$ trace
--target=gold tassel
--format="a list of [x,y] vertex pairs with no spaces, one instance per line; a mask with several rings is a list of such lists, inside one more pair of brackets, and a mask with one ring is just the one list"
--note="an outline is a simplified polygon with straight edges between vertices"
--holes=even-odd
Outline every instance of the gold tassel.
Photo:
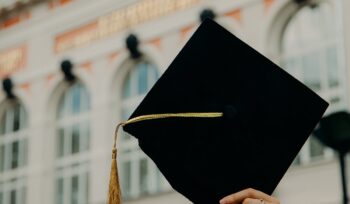
[[111,168],[109,185],[108,200],[108,204],[121,204],[121,191],[118,173],[117,160],[117,154],[116,143],[118,130],[121,125],[122,127],[122,123],[120,124],[118,124],[116,129],[115,132],[115,136],[114,145],[112,151],[112,161]]
[[109,188],[109,199],[108,204],[121,204],[121,193],[119,179],[118,175],[117,160],[116,162],[117,151],[114,147],[112,153],[112,160],[110,177]]
[[117,150],[116,145],[118,133],[119,128],[126,125],[139,122],[148,120],[152,120],[168,118],[215,118],[222,117],[224,113],[220,112],[213,112],[209,113],[176,113],[154,114],[144,115],[129,119],[130,120],[118,124],[115,131],[114,143],[112,151],[112,160],[110,178],[109,185],[108,200],[108,204],[121,204],[121,191],[118,174],[117,159]]

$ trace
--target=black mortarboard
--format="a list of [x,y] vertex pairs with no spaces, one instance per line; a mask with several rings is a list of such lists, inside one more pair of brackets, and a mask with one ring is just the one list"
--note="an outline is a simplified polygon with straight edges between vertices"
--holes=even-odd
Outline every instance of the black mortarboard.
[[205,204],[218,203],[222,197],[249,187],[271,194],[274,190],[308,137],[322,116],[329,104],[304,85],[273,63],[213,21],[205,20],[191,38],[130,117],[131,120],[121,124],[125,131],[136,137],[142,150],[153,160],[175,190],[181,193],[194,203]]

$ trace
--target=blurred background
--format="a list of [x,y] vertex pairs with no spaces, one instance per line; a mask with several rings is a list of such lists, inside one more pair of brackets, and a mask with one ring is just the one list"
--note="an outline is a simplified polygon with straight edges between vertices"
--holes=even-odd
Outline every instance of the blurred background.
[[[346,0],[98,0],[0,0],[0,75],[3,81],[3,88],[0,92],[0,204],[102,204],[106,201],[114,126],[120,121],[128,117],[150,88],[171,62],[203,19],[211,18],[279,65],[319,94],[331,104],[326,114],[349,109],[350,29],[350,1]],[[275,195],[285,204],[340,204],[342,198],[339,166],[336,153],[311,136],[275,191]],[[134,139],[123,134],[119,141],[119,168],[125,204],[186,204],[191,203],[174,191],[149,159],[142,153]]]

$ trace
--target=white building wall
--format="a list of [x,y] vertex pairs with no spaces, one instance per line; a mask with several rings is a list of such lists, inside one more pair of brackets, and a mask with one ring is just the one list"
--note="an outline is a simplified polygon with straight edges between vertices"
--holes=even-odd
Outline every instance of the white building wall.
[[[28,48],[28,59],[26,67],[12,76],[16,85],[15,92],[23,102],[29,116],[29,132],[30,136],[28,170],[28,195],[27,204],[45,204],[54,203],[53,189],[55,133],[54,129],[55,125],[53,116],[58,102],[59,84],[63,81],[59,68],[59,62],[66,57],[72,60],[76,66],[74,71],[87,87],[91,97],[91,123],[90,174],[90,190],[89,199],[91,204],[100,204],[105,203],[109,173],[112,139],[115,125],[120,119],[120,103],[121,82],[125,71],[119,69],[128,56],[127,51],[124,47],[124,40],[129,32],[137,33],[142,43],[141,49],[159,68],[162,73],[185,43],[180,34],[180,29],[193,24],[192,32],[198,24],[199,12],[204,8],[210,7],[219,15],[217,21],[236,34],[249,44],[272,59],[276,56],[273,50],[277,42],[269,41],[269,35],[272,35],[276,18],[282,18],[279,14],[280,10],[291,1],[283,0],[272,1],[271,7],[266,7],[266,0],[203,0],[191,8],[149,21],[101,40],[96,41],[88,45],[59,54],[54,53],[54,39],[57,35],[90,22],[99,17],[137,1],[111,1],[107,0],[95,1],[88,1],[76,0],[69,4],[51,11],[47,11],[47,5],[42,5],[35,8],[30,20],[5,30],[0,30],[0,51],[21,44],[26,44]],[[304,165],[291,167],[279,185],[275,193],[285,204],[293,203],[306,204],[333,204],[340,203],[341,194],[339,169],[336,159]],[[132,204],[156,204],[160,203],[175,204],[185,204],[190,202],[176,192],[170,191],[158,195],[142,197],[125,203]],[[345,11],[350,8],[350,2],[343,0],[343,8],[344,32],[346,55],[349,61],[350,37],[350,13]],[[238,8],[240,13],[237,19],[222,15]],[[148,41],[155,38],[161,38],[161,48],[156,47]],[[79,65],[90,62],[91,69],[86,69]],[[114,51],[118,55],[112,59],[108,58]],[[30,84],[28,89],[23,88],[22,84]],[[5,96],[2,92],[1,99],[4,100]]]

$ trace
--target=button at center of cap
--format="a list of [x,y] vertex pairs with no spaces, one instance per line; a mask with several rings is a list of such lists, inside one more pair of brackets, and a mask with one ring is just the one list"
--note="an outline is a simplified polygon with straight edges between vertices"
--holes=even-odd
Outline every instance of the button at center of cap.
[[233,106],[229,105],[226,105],[224,108],[223,113],[223,117],[226,119],[232,119],[236,118],[238,113],[237,109]]

